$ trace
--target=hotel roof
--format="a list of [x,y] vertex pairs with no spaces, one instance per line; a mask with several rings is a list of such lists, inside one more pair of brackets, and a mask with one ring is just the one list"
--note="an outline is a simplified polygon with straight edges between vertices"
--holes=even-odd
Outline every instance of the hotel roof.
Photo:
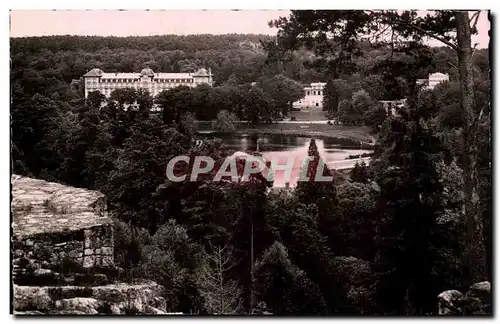
[[100,77],[104,79],[137,79],[144,75],[151,76],[157,79],[188,79],[194,77],[209,77],[210,75],[206,69],[201,69],[194,73],[155,73],[150,69],[144,69],[139,73],[106,73],[101,70],[96,68],[86,73],[83,77]]

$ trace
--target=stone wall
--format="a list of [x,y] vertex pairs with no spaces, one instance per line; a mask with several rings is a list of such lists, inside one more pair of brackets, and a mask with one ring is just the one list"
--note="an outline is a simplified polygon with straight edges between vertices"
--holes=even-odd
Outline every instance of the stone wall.
[[105,267],[113,267],[113,228],[112,224],[106,224],[106,225],[85,229],[84,234],[85,237],[83,258],[81,260],[83,267],[92,267],[96,266]]
[[107,216],[106,205],[104,197],[101,193],[84,189],[70,187],[55,183],[12,175],[12,183],[13,273],[14,277],[25,272],[41,269],[51,269],[61,265],[66,261],[71,261],[85,268],[98,267],[113,267],[113,223]]
[[27,267],[21,267],[23,260],[29,264],[29,268],[33,270],[42,268],[51,269],[69,260],[85,268],[94,267],[113,267],[113,228],[111,224],[104,225],[75,231],[44,233],[35,235],[19,240],[13,242],[14,251],[13,262],[14,275],[23,274],[27,271]]

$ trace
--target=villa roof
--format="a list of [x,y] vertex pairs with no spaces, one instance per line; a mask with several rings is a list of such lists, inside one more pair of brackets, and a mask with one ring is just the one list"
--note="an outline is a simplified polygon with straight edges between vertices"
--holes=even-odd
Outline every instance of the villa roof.
[[313,82],[311,83],[302,83],[302,86],[305,88],[310,88],[323,87],[327,84],[326,83],[320,82]]

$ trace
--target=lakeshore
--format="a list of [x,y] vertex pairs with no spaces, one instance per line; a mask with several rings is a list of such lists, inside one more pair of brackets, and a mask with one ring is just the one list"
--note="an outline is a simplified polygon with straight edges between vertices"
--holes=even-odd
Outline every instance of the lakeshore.
[[358,147],[362,145],[367,148],[373,147],[375,143],[375,136],[370,133],[370,128],[363,126],[352,126],[332,125],[306,122],[286,123],[259,124],[254,127],[239,123],[234,131],[230,132],[219,132],[214,130],[205,122],[197,122],[197,130],[201,133],[211,132],[243,135],[241,134],[258,135],[284,135],[302,137],[308,137],[318,139],[334,139],[345,143],[345,145]]

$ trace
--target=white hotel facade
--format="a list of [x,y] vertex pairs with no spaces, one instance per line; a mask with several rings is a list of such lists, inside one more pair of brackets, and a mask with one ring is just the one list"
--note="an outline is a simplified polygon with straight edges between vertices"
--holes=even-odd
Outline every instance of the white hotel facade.
[[183,85],[190,87],[195,87],[201,84],[213,85],[211,70],[207,70],[203,68],[194,73],[155,73],[149,68],[145,68],[139,73],[106,73],[99,69],[95,68],[84,75],[85,93],[86,99],[90,92],[99,91],[108,98],[114,90],[124,88],[143,89],[148,91],[153,97],[157,96],[160,92]]

